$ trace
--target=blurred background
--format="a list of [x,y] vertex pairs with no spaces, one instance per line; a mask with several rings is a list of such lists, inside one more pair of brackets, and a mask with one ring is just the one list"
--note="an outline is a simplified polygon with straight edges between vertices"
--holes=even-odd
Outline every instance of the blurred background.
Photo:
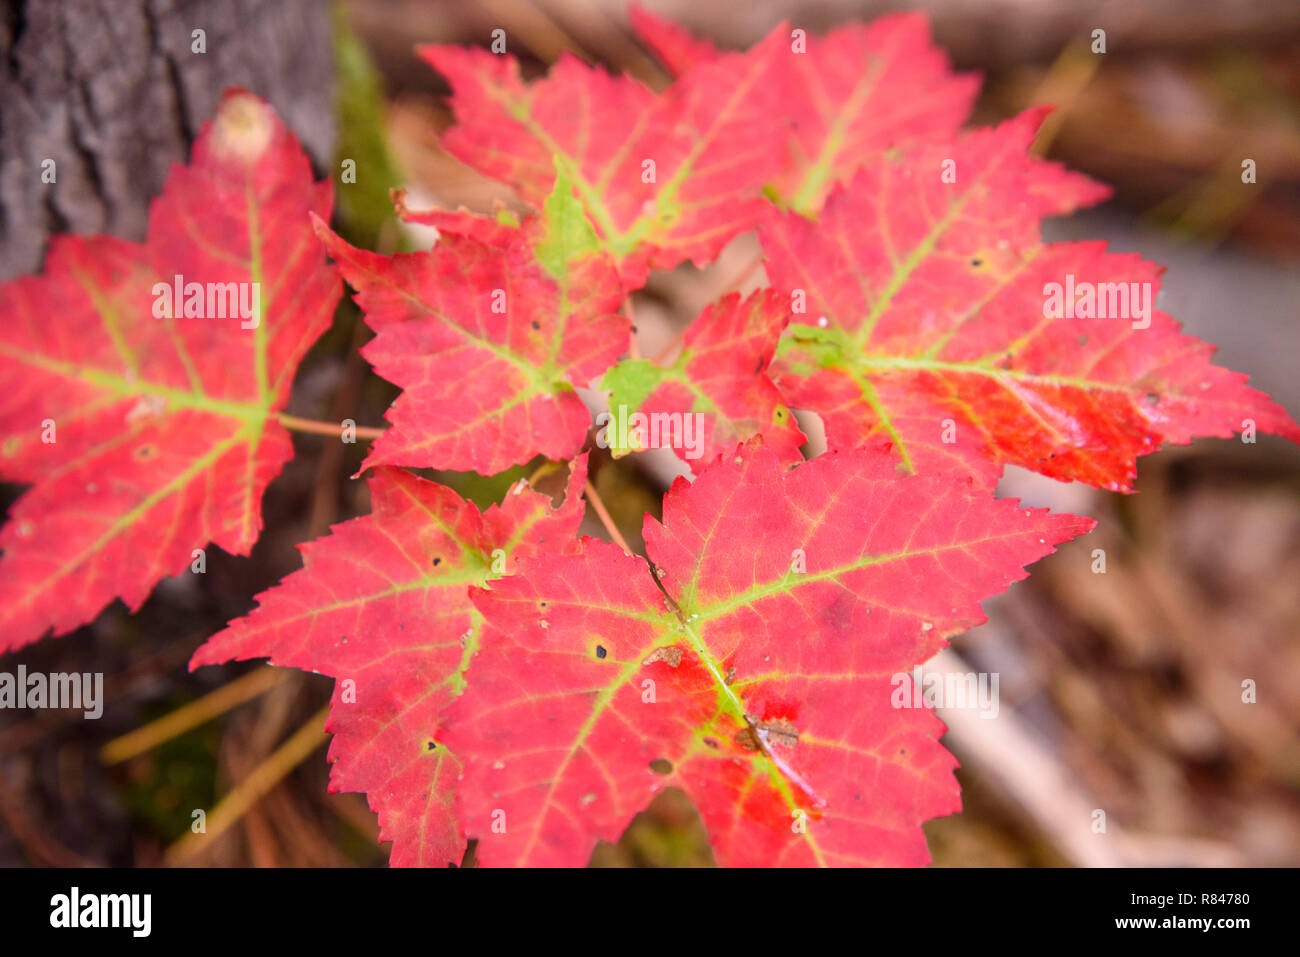
[[[937,866],[1300,865],[1300,450],[1264,435],[1255,443],[1207,440],[1142,459],[1136,495],[1109,494],[1008,469],[1002,493],[1101,520],[1095,533],[1035,565],[1031,577],[986,605],[991,621],[956,641],[935,669],[998,673],[1002,701],[995,721],[968,710],[942,711],[960,770],[965,812],[926,825]],[[630,33],[624,0],[312,0],[41,3],[0,1],[0,262],[3,278],[35,268],[51,231],[104,231],[141,239],[148,202],[229,83],[267,95],[301,136],[322,173],[353,156],[364,176],[339,193],[338,225],[351,241],[385,252],[426,246],[431,240],[394,222],[387,187],[407,186],[411,204],[487,209],[515,199],[440,150],[437,133],[451,122],[442,81],[413,55],[416,42],[487,44],[498,27],[532,74],[567,52],[662,87],[668,77]],[[785,18],[814,33],[897,9],[925,8],[956,67],[985,76],[973,123],[993,123],[1037,102],[1057,105],[1038,144],[1047,155],[1115,186],[1117,196],[1102,208],[1048,224],[1049,239],[1100,238],[1168,266],[1160,306],[1296,415],[1300,412],[1300,7],[1294,0],[1125,0],[938,0],[916,4],[810,0],[648,0],[642,5],[726,46],[747,46]],[[185,671],[196,646],[299,564],[294,545],[368,509],[364,482],[352,480],[365,448],[295,433],[295,457],[265,495],[266,532],[248,559],[209,553],[208,574],[163,581],[137,616],[110,606],[93,625],[2,659],[0,670],[104,671],[106,708],[99,722],[72,712],[0,712],[0,865],[384,865],[388,855],[362,795],[328,795],[323,716],[331,681],[258,664]],[[349,301],[297,375],[290,413],[377,426],[395,392],[355,354],[369,336]],[[635,301],[644,354],[653,354],[754,258],[753,237],[739,237],[712,268],[659,275]],[[711,865],[707,841],[689,800],[672,791],[658,798],[617,844],[599,846],[591,862],[601,866]],[[644,511],[655,513],[670,472],[654,457],[593,460],[597,487],[634,547]],[[16,170],[76,139],[79,153],[55,202],[37,204],[12,186]],[[434,476],[485,505],[528,467],[488,480],[442,472]],[[208,56],[187,56],[191,27],[208,24]],[[207,810],[207,835],[190,833],[194,808]],[[1242,159],[1256,160],[1258,183],[1241,184]],[[1106,53],[1092,53],[1094,29],[1106,30]],[[1257,701],[1242,702],[1243,680],[1257,683]],[[1094,572],[1096,548],[1106,550],[1106,572]],[[5,507],[22,490],[0,486]]]

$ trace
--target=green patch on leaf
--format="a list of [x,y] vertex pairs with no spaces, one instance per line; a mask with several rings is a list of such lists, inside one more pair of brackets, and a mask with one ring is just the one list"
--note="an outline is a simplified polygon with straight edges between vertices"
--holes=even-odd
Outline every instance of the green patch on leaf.
[[549,274],[558,279],[565,277],[570,263],[577,259],[597,254],[602,247],[586,215],[582,204],[573,193],[573,182],[557,158],[555,185],[544,204],[542,212],[544,227],[542,236],[535,246],[536,259]]

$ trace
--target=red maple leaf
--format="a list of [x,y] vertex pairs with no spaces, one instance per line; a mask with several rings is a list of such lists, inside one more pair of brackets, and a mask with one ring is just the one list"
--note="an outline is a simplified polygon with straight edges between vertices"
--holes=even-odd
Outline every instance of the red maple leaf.
[[753,226],[764,204],[760,192],[782,161],[783,121],[775,102],[784,94],[768,81],[774,58],[784,55],[785,41],[776,35],[745,54],[726,54],[701,65],[659,95],[634,78],[609,75],[566,54],[557,61],[546,78],[525,84],[514,56],[458,47],[426,46],[420,54],[450,81],[457,122],[441,139],[447,150],[479,171],[512,186],[535,207],[551,192],[557,168],[569,178],[605,249],[615,258],[626,289],[642,286],[649,268],[669,269],[688,259],[700,264],[711,261],[730,239]]
[[[687,330],[679,357],[668,367],[643,359],[622,361],[601,379],[601,388],[610,391],[611,417],[604,436],[615,456],[650,447],[655,438],[686,461],[701,464],[759,434],[786,462],[802,461],[799,451],[805,440],[781,394],[766,373],[789,317],[787,297],[766,289],[742,299],[734,293],[707,307]],[[642,416],[641,435],[633,427]]]
[[329,323],[341,286],[312,233],[308,214],[330,215],[330,184],[313,182],[308,159],[267,103],[244,91],[231,89],[195,143],[191,165],[175,168],[152,208],[144,245],[107,237],[57,237],[51,244],[43,275],[4,283],[0,305],[0,476],[34,486],[15,502],[0,538],[0,650],[21,647],[51,630],[60,634],[87,622],[115,597],[138,609],[158,579],[182,571],[209,541],[234,554],[247,554],[260,531],[260,495],[293,452],[288,434],[276,420],[301,357]]
[[394,426],[375,442],[365,466],[404,465],[495,474],[541,454],[550,459],[570,459],[581,447],[592,418],[574,389],[603,373],[628,347],[630,322],[616,313],[624,296],[610,258],[600,249],[563,176],[540,212],[515,225],[457,212],[411,213],[398,201],[405,218],[439,226],[442,234],[432,251],[383,256],[353,247],[319,223],[318,232],[349,283],[358,290],[356,298],[376,336],[362,351],[378,373],[404,389],[387,415]]
[[646,521],[647,561],[588,538],[582,554],[522,561],[515,575],[471,592],[489,627],[467,673],[467,690],[448,708],[445,740],[464,765],[457,792],[467,833],[479,837],[478,858],[484,864],[580,865],[600,838],[614,840],[655,792],[670,784],[684,788],[700,809],[719,862],[730,865],[919,864],[928,860],[921,821],[959,808],[954,759],[937,743],[944,726],[927,710],[895,707],[890,701],[902,675],[940,650],[947,637],[985,620],[978,602],[1024,576],[1023,566],[1095,524],[1087,519],[1017,508],[1013,500],[995,500],[958,476],[897,477],[890,457],[874,449],[826,455],[789,470],[759,443],[704,469],[692,485],[678,479],[665,498],[663,522]]
[[[769,186],[787,207],[810,215],[820,209],[834,184],[847,180],[866,159],[907,142],[950,138],[968,117],[980,83],[976,75],[953,73],[946,53],[932,42],[928,16],[917,11],[881,17],[868,24],[846,24],[819,38],[783,23],[774,28],[764,43],[783,51],[772,58],[759,47],[741,56],[764,56],[768,83],[781,91],[774,105],[786,122],[791,147],[787,163]],[[631,22],[638,35],[672,71],[687,77],[732,54],[719,54],[710,42],[692,38],[683,28],[634,8]]]
[[697,64],[714,60],[718,55],[718,50],[709,38],[695,38],[689,31],[674,22],[661,18],[637,4],[633,4],[628,8],[629,21],[634,33],[641,42],[651,50],[676,77]]
[[334,526],[329,536],[301,546],[305,567],[258,597],[259,607],[210,639],[193,657],[190,668],[234,660],[268,657],[271,664],[322,673],[337,679],[326,729],[335,736],[330,751],[332,790],[365,792],[379,819],[381,840],[393,842],[390,863],[395,866],[444,866],[461,861],[466,845],[451,804],[461,767],[457,755],[440,742],[441,712],[464,686],[463,671],[480,640],[481,618],[469,600],[467,587],[513,571],[522,557],[576,549],[586,471],[585,454],[574,462],[563,506],[553,511],[547,498],[520,482],[484,513],[449,489],[399,469],[378,468],[369,479],[372,513]]
[[[791,297],[794,321],[774,363],[774,377],[793,405],[822,415],[831,449],[886,441],[905,472],[964,468],[992,484],[1008,462],[1057,478],[1127,491],[1136,473],[1135,457],[1155,451],[1162,441],[1186,444],[1193,436],[1229,436],[1249,419],[1260,429],[1300,439],[1300,430],[1280,406],[1244,384],[1246,377],[1209,364],[1213,347],[1183,334],[1175,321],[1154,307],[1160,269],[1136,256],[1106,253],[1104,243],[1041,244],[1040,218],[1097,197],[1088,181],[1025,155],[1043,112],[1031,111],[994,129],[974,131],[951,143],[923,146],[876,158],[833,194],[816,220],[774,211],[759,229],[773,285]],[[1052,283],[1073,290],[1100,290],[1086,309],[1081,293],[1068,302],[1052,302]]]

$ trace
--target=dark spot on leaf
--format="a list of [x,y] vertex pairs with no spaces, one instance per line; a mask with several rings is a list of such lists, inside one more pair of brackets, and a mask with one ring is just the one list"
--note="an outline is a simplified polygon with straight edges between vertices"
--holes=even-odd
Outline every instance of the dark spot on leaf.
[[133,452],[133,457],[138,460],[147,460],[152,458],[156,455],[157,451],[156,447],[150,443],[139,447]]
[[855,605],[859,603],[858,595],[841,590],[825,607],[820,617],[823,623],[836,634],[844,634],[851,630]]
[[602,645],[597,645],[596,650],[596,655],[598,659],[604,659],[607,655],[607,651]]
[[1089,338],[1086,334],[1080,334],[1077,338],[1077,344],[1080,346],[1085,346],[1088,344]]
[[716,740],[712,738],[704,738],[703,743],[707,746],[713,749],[718,749],[720,746]]
[[1146,401],[1153,406],[1158,404],[1160,400],[1160,396],[1155,392],[1146,394]]
[[660,758],[651,761],[649,764],[650,769],[655,773],[661,775],[667,775],[673,772],[673,766],[671,762],[666,759]]
[[432,751],[436,750],[436,743],[431,740],[426,743],[426,751]]
[[434,557],[432,563],[435,568],[441,563],[441,557]]
[[531,325],[534,330],[540,330],[540,323],[535,320],[531,321]]
[[972,258],[970,262],[972,267],[978,268],[983,264],[983,260],[979,258]]

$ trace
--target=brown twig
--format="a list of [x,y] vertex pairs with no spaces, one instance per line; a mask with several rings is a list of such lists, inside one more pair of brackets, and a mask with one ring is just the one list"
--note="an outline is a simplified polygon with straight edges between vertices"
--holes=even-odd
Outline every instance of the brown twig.
[[[342,436],[344,429],[342,424],[329,423],[306,419],[280,412],[277,417],[282,425],[291,430],[307,433],[338,437]],[[353,426],[356,437],[368,439],[375,439],[383,435],[386,429],[380,428],[358,426]]]
[[611,516],[592,482],[588,480],[585,486],[586,497],[612,541],[629,554],[633,554],[631,549],[613,521]]

